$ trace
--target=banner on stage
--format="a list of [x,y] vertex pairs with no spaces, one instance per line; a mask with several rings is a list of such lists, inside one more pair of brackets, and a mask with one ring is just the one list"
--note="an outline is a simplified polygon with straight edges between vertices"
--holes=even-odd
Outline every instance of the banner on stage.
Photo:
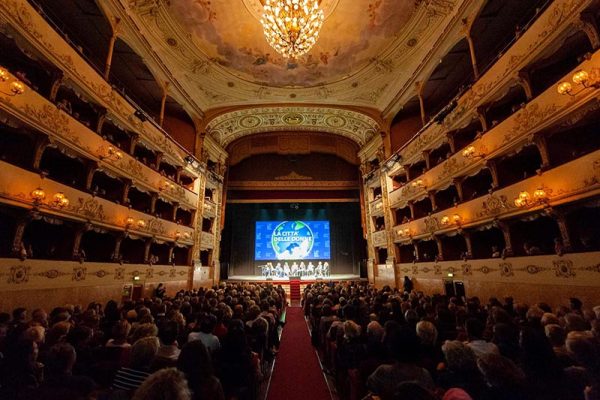
[[330,259],[330,230],[329,221],[256,221],[255,242],[255,261],[283,260],[326,260]]

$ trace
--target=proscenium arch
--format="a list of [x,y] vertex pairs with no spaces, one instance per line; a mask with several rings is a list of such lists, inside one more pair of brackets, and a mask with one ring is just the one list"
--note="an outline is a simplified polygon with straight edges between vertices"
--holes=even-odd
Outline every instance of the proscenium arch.
[[206,133],[210,135],[224,148],[237,139],[249,135],[267,132],[293,131],[316,132],[328,133],[343,136],[352,140],[360,147],[364,145],[381,130],[381,123],[366,113],[355,110],[325,106],[264,106],[240,109],[220,114],[206,122]]

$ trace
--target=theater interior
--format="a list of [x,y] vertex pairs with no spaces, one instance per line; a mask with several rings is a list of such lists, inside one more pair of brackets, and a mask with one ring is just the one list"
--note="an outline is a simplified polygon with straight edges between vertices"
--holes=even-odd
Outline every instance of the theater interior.
[[[559,399],[600,400],[600,8],[599,0],[2,0],[0,8],[0,399],[340,399]],[[470,359],[459,367],[452,355]]]

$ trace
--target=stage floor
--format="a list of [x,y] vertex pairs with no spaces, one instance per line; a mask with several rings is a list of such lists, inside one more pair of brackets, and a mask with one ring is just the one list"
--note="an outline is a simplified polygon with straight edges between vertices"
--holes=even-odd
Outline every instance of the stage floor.
[[[302,277],[301,281],[305,282],[328,281],[360,280],[361,280],[360,275],[346,274],[333,274],[329,276],[317,279],[316,277]],[[235,275],[227,277],[226,281],[248,281],[267,282],[267,278],[261,275]],[[281,278],[273,277],[272,280],[268,280],[268,282],[280,282],[285,283],[289,282],[289,278]]]

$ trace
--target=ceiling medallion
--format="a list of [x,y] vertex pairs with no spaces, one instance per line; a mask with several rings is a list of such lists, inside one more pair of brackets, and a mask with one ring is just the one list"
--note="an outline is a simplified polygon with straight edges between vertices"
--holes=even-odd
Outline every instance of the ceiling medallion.
[[319,0],[266,0],[263,9],[264,13],[260,21],[263,26],[264,33],[268,43],[279,53],[285,57],[293,60],[306,53],[314,46],[319,35],[324,19],[324,15],[323,10],[319,8]]

